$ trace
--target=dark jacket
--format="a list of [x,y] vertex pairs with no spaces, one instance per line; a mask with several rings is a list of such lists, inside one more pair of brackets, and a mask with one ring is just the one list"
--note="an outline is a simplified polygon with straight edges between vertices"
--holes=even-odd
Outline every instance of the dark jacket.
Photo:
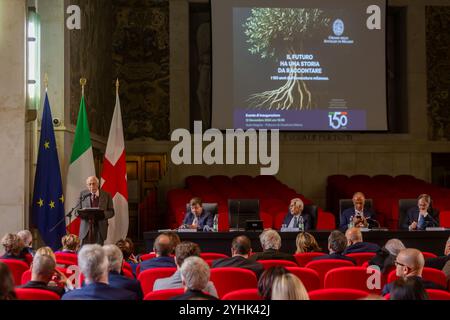
[[376,252],[380,250],[381,249],[377,244],[366,242],[359,242],[349,246],[345,249],[343,253],[344,255],[352,253],[372,252]]
[[[200,231],[204,231],[205,226],[207,226],[212,229],[213,228],[214,218],[212,214],[204,209],[203,210],[198,220],[197,230]],[[195,218],[195,214],[193,213],[189,210],[186,214],[183,221],[183,225],[191,225],[193,222]]]
[[448,261],[450,261],[450,254],[446,256],[441,256],[434,258],[429,258],[425,260],[425,267],[428,267],[436,269],[442,270],[447,262]]
[[266,250],[266,251],[253,254],[249,258],[250,261],[265,260],[285,260],[292,261],[296,263],[296,261],[293,255],[281,252],[277,250],[271,249]]
[[[355,215],[355,211],[354,207],[350,207],[352,208],[348,208],[342,212],[340,219],[340,225],[339,229],[343,232],[347,231],[348,225],[351,221],[352,217],[356,216]],[[364,209],[363,211],[365,219],[371,219],[367,222],[369,223],[369,228],[375,227],[376,225],[377,224],[370,220],[376,220],[376,216],[374,212],[373,211]]]
[[[302,213],[301,215],[303,218],[304,228],[303,232],[304,231],[312,230],[313,228],[312,219],[310,215],[305,213]],[[288,212],[285,217],[283,221],[283,225],[284,223],[288,227],[290,223],[294,216],[294,215],[289,212]]]
[[377,251],[375,256],[369,261],[369,265],[375,265],[379,267],[382,273],[390,272],[395,265],[395,262],[396,256],[390,254],[389,251],[384,248],[381,248],[381,249]]
[[339,260],[344,260],[349,261],[356,265],[356,263],[355,259],[343,255],[338,253],[331,253],[333,254],[329,254],[316,257],[313,258],[312,261],[323,260],[328,260],[332,259]]
[[247,269],[253,271],[256,275],[258,279],[264,270],[264,269],[263,265],[257,262],[251,261],[241,256],[233,256],[235,257],[228,258],[224,258],[218,259],[213,261],[212,266],[212,268],[227,267],[234,267]]
[[195,290],[187,290],[184,294],[174,297],[170,298],[170,300],[218,300],[218,299],[210,295],[206,294],[201,291]]
[[61,297],[65,292],[64,288],[55,286],[48,286],[45,282],[37,281],[30,281],[25,284],[26,285],[19,286],[19,288],[27,288],[40,289],[50,291],[56,293]]
[[70,291],[63,295],[62,300],[137,300],[136,294],[133,292],[124,289],[116,288],[104,283],[92,283],[75,290]]
[[138,280],[128,278],[128,277],[119,274],[119,273],[112,271],[110,271],[108,277],[108,281],[110,286],[115,288],[119,288],[131,291],[135,293],[137,297],[138,301],[143,299],[143,294],[140,283]]
[[157,257],[150,259],[144,261],[140,263],[140,272],[141,272],[148,269],[159,268],[167,268],[167,267],[171,268],[175,268],[177,267],[175,263],[174,258],[169,256],[160,256],[162,257]]
[[[410,225],[414,222],[418,223],[419,215],[419,209],[416,205],[416,207],[409,208],[407,212],[407,217],[403,223],[401,227],[402,227],[402,229],[408,230]],[[438,212],[434,210],[428,210],[428,215],[424,218],[425,224],[423,228],[419,228],[419,226],[417,226],[418,231],[419,230],[423,230],[428,227],[439,227],[438,214]]]
[[[426,280],[421,277],[415,276],[410,277],[413,278],[414,278],[421,282],[422,282],[423,285],[425,289],[435,289],[448,291],[444,288],[441,286],[433,282]],[[390,293],[391,290],[393,285],[393,282],[392,282],[385,285],[382,291],[382,294],[383,296],[389,293]]]

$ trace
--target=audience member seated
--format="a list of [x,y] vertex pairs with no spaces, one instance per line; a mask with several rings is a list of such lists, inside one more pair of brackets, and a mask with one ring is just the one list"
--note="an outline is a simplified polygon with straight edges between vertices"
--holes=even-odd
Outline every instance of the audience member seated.
[[[412,278],[417,280],[423,284],[426,289],[437,289],[446,290],[446,289],[437,284],[422,278],[422,274],[424,266],[424,258],[422,253],[418,249],[406,248],[408,249],[401,250],[398,255],[395,262],[396,268],[396,273],[397,277],[402,278]],[[382,296],[390,293],[393,283],[390,283],[385,285],[382,291]]]
[[195,197],[190,200],[190,210],[186,214],[183,221],[181,228],[192,229],[196,229],[199,231],[213,231],[213,226],[214,218],[212,214],[208,211],[203,209],[202,201],[199,197]]
[[25,255],[23,251],[24,247],[24,244],[21,238],[16,234],[7,233],[2,239],[1,242],[5,252],[3,256],[0,257],[0,259],[11,259],[20,260],[26,262],[27,262]]
[[174,258],[170,255],[172,251],[171,240],[166,234],[161,234],[155,239],[153,249],[157,257],[150,259],[146,260],[140,263],[140,272],[142,272],[149,269],[166,267],[171,267],[175,268],[176,266]]
[[275,276],[273,283],[271,296],[272,300],[310,300],[306,289],[301,281],[298,277],[291,273]]
[[51,257],[55,262],[56,264],[56,257],[53,251],[50,247],[46,246],[38,249],[35,254],[35,257],[39,255],[47,255]]
[[352,199],[354,206],[343,211],[340,216],[340,225],[339,229],[343,232],[346,231],[350,223],[352,223],[354,227],[363,227],[368,228],[376,227],[377,225],[375,213],[369,209],[365,209],[365,195],[361,192],[356,192]]
[[450,259],[444,266],[442,270],[445,274],[447,278],[448,281],[450,281]]
[[169,232],[163,232],[162,234],[166,235],[170,238],[170,242],[171,244],[172,250],[170,254],[175,254],[175,250],[178,244],[182,243],[181,242],[179,235],[178,236],[177,232],[167,231]]
[[185,289],[185,293],[181,295],[175,297],[170,300],[218,300],[217,298],[204,292],[209,282],[210,274],[210,270],[208,265],[202,258],[194,256],[190,256],[183,263],[180,269],[181,273],[182,282]]
[[127,239],[122,239],[116,242],[116,246],[122,251],[124,261],[130,264],[132,268],[133,274],[136,275],[136,271],[137,267],[138,266],[140,261],[139,260],[134,254],[134,244],[130,238],[125,238]]
[[[181,267],[186,259],[193,256],[200,257],[200,249],[198,245],[192,242],[183,241],[177,246],[175,250],[175,259],[177,270],[172,276],[166,278],[162,278],[155,281],[153,289],[155,291],[159,290],[170,289],[183,288],[181,273]],[[217,291],[213,283],[209,281],[206,286],[204,290],[207,293],[213,296],[218,297]]]
[[444,250],[444,256],[440,256],[435,258],[429,258],[425,260],[425,267],[429,267],[441,270],[443,269],[445,265],[450,259],[450,236],[446,242]]
[[281,247],[281,238],[277,231],[271,229],[267,229],[261,233],[259,237],[260,239],[261,245],[263,252],[256,253],[250,256],[249,259],[250,261],[265,260],[287,260],[292,261],[296,263],[296,261],[293,255],[285,253],[279,251]]
[[321,252],[322,251],[313,235],[309,233],[305,232],[302,232],[297,235],[296,240],[296,253]]
[[73,234],[68,234],[64,236],[63,235],[61,242],[62,243],[62,247],[61,251],[54,252],[57,253],[69,253],[76,254],[79,249],[80,245],[80,242],[79,237]]
[[391,271],[393,266],[395,266],[395,260],[399,252],[405,248],[404,244],[398,239],[391,239],[386,242],[384,247],[377,251],[375,256],[369,261],[369,265],[375,265],[379,267],[382,273],[386,273]]
[[334,259],[345,260],[350,261],[356,265],[356,261],[353,258],[342,255],[347,246],[347,240],[344,234],[338,230],[333,230],[328,238],[328,248],[329,254],[321,256],[315,257],[311,261],[321,260]]
[[431,198],[428,194],[423,194],[418,197],[418,205],[407,210],[407,218],[402,225],[402,229],[409,230],[424,230],[428,227],[438,227],[439,223],[437,217],[432,217],[435,213],[431,206]]
[[24,256],[25,254],[29,254],[32,256],[34,256],[35,251],[32,247],[32,243],[33,239],[32,234],[29,230],[22,230],[17,233],[17,234],[22,240],[24,245],[23,252]]
[[423,283],[416,278],[408,277],[410,278],[400,278],[393,282],[390,294],[390,300],[428,300],[429,298],[424,286]]
[[14,289],[14,282],[13,277],[7,265],[1,262],[0,263],[0,300],[16,300],[17,298]]
[[70,291],[63,295],[62,300],[135,300],[138,298],[135,293],[124,289],[112,287],[108,283],[108,259],[102,247],[97,244],[86,244],[80,249],[78,256],[78,263],[80,270],[84,275],[86,285],[78,289]]
[[288,228],[300,228],[300,222],[303,221],[303,229],[300,230],[306,231],[313,229],[312,218],[309,214],[303,213],[304,205],[303,201],[299,198],[295,198],[291,200],[289,207],[289,211],[285,217],[283,221],[283,225]]
[[120,249],[115,245],[104,245],[103,248],[108,259],[108,271],[109,269],[108,280],[110,287],[125,289],[135,293],[138,300],[142,300],[143,296],[142,290],[139,281],[127,277],[120,274],[122,268],[123,262],[123,255]]
[[289,273],[284,267],[280,266],[273,266],[275,267],[271,267],[264,271],[258,281],[258,292],[261,297],[265,300],[272,300],[272,291],[274,279],[278,277],[286,274]]
[[[65,287],[68,281],[67,277],[60,271],[56,269],[56,262],[51,256],[39,254],[34,257],[33,262],[31,268],[31,280],[24,285],[19,287],[24,288],[29,288],[46,290],[54,292],[61,296],[65,293]],[[54,275],[57,275],[56,285],[52,285],[55,281]]]
[[347,240],[347,247],[343,253],[344,255],[352,253],[371,252],[377,252],[381,248],[376,244],[367,242],[363,242],[363,236],[360,228],[354,227],[349,229],[345,232],[345,236]]
[[213,261],[212,268],[225,267],[235,267],[247,269],[253,271],[258,279],[264,270],[264,267],[260,263],[247,260],[252,251],[251,244],[251,240],[246,236],[242,235],[234,238],[232,242],[231,250],[232,258],[224,258]]

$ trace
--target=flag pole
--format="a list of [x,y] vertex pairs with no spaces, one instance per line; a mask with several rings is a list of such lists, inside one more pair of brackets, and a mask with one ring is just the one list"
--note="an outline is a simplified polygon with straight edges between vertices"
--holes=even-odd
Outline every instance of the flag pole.
[[49,91],[48,90],[48,75],[46,72],[44,75],[44,80],[45,92]]
[[82,88],[82,96],[84,96],[84,89],[87,82],[87,79],[85,78],[80,78],[80,84]]
[[118,78],[116,80],[116,95],[118,95],[119,91],[119,86],[120,86]]

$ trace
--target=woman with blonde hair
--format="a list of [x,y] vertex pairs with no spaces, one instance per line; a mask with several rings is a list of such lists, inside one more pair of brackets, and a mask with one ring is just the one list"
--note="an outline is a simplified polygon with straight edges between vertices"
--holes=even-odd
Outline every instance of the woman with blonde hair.
[[302,232],[297,235],[296,240],[296,253],[317,252],[321,252],[321,249],[318,244],[314,236],[309,233],[305,232]]
[[282,275],[277,276],[274,280],[272,290],[272,300],[309,300],[309,297],[305,287],[301,281],[298,277],[291,273],[287,273]]
[[37,250],[35,256],[38,255],[47,255],[51,257],[55,262],[56,264],[56,257],[53,250],[50,247],[46,246],[44,247],[42,247]]

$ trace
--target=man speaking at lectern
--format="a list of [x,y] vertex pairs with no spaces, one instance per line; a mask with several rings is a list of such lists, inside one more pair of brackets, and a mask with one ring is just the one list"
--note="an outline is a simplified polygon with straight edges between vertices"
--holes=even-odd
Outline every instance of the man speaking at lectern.
[[[95,176],[91,176],[86,179],[87,190],[83,190],[80,194],[81,206],[82,209],[87,208],[98,208],[104,211],[105,219],[97,221],[94,226],[94,243],[102,245],[107,236],[108,226],[108,220],[114,216],[113,202],[111,196],[108,192],[99,189],[99,179]],[[79,237],[82,241],[82,245],[89,243],[88,239],[89,223],[86,219],[81,219]]]

